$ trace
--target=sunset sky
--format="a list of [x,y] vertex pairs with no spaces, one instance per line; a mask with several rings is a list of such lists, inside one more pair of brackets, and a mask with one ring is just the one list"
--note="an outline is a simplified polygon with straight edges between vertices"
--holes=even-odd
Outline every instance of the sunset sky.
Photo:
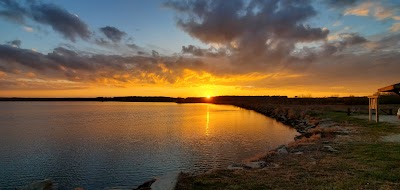
[[186,0],[182,1],[162,0],[0,0],[0,97],[86,97],[109,96],[168,96],[177,97],[231,95],[275,95],[323,97],[328,96],[361,96],[373,94],[378,88],[400,82],[400,0],[373,1],[351,0],[303,0],[299,1],[279,0],[224,0],[205,1]]

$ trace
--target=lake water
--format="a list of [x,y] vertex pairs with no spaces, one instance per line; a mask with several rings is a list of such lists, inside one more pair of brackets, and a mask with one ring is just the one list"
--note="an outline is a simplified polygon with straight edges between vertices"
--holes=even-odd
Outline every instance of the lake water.
[[153,177],[175,171],[201,171],[217,168],[225,168],[233,162],[239,162],[282,144],[289,143],[298,132],[274,120],[252,111],[241,109],[233,106],[206,104],[144,103],[118,102],[0,102],[0,189],[12,189],[19,186],[28,184],[33,181],[47,178],[53,180],[58,189],[71,189],[77,187],[82,187],[86,189],[123,188],[132,188]]

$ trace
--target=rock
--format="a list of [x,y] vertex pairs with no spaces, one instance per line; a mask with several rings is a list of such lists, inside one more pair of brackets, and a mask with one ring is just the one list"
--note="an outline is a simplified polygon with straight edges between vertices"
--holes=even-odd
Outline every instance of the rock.
[[53,188],[53,184],[51,180],[47,179],[44,180],[35,182],[26,186],[19,188],[17,189],[20,190],[52,190]]
[[284,121],[282,122],[287,121],[287,118],[284,116],[279,116],[278,119],[278,121]]
[[328,145],[325,145],[324,148],[324,150],[331,152],[338,152],[338,150],[337,150],[332,147]]
[[287,147],[284,145],[283,145],[277,149],[277,153],[280,154],[288,154]]
[[298,135],[294,137],[295,142],[296,141],[301,139],[305,136],[301,134],[302,135]]
[[250,167],[248,168],[255,169],[262,168],[266,166],[266,162],[264,161],[253,161],[255,162],[250,162],[245,164],[245,166]]
[[268,164],[267,167],[262,168],[262,170],[266,170],[270,168],[279,168],[279,164],[273,163],[272,162]]
[[321,143],[325,144],[329,144],[331,142],[327,141],[324,141]]
[[303,136],[307,138],[310,138],[313,134],[314,133],[306,132],[302,134],[304,135]]
[[298,152],[293,153],[296,155],[302,155],[304,153],[300,151]]
[[305,131],[306,130],[312,129],[316,127],[315,125],[308,125],[305,127]]
[[153,190],[174,190],[176,186],[177,181],[180,174],[180,172],[173,172],[162,176],[158,177],[155,182],[151,184],[150,189]]
[[239,164],[235,163],[230,165],[227,167],[227,169],[232,170],[243,170],[244,169],[244,165],[243,164]]
[[306,129],[306,125],[302,124],[297,124],[299,125],[295,125],[295,128],[300,129]]
[[141,185],[140,185],[135,189],[133,190],[145,190],[150,189],[150,187],[156,180],[157,179],[153,179],[149,180],[145,182]]

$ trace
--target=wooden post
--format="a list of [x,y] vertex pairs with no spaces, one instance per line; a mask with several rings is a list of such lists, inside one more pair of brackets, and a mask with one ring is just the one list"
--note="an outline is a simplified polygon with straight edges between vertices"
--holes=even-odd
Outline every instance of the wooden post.
[[369,98],[369,121],[373,120],[372,119],[372,115],[371,102],[371,98]]
[[369,121],[373,120],[372,119],[372,110],[375,110],[376,117],[375,119],[378,124],[379,120],[379,108],[378,103],[379,105],[378,97],[379,99],[379,94],[371,96],[367,97],[369,98]]
[[376,110],[375,108],[376,116],[376,123],[379,123],[379,107],[378,96],[376,99]]

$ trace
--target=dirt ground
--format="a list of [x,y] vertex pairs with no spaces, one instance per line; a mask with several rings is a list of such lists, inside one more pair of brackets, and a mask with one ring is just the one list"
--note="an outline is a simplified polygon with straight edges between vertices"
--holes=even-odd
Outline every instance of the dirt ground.
[[[379,121],[382,122],[386,122],[398,125],[399,127],[400,125],[400,119],[398,119],[396,115],[379,115]],[[368,120],[368,115],[358,115],[354,116],[354,117],[362,119],[364,119]],[[373,115],[373,121],[375,121],[375,115]]]

